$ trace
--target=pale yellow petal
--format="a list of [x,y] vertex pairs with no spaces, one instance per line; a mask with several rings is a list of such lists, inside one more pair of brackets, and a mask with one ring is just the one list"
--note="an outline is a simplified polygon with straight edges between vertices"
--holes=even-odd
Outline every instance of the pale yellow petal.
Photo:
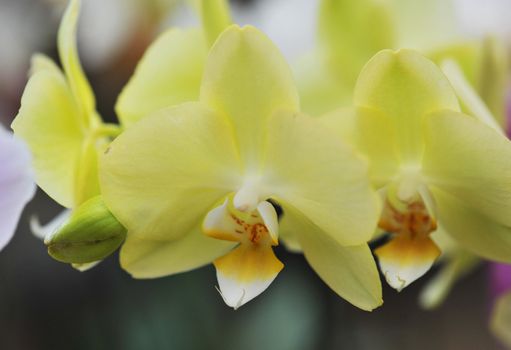
[[77,24],[81,2],[80,0],[70,0],[69,4],[62,19],[58,34],[58,47],[60,59],[70,86],[79,107],[82,113],[82,117],[85,118],[85,123],[90,123],[95,109],[95,99],[91,88],[82,68],[78,55],[76,39]]
[[375,109],[392,120],[392,126],[396,131],[396,138],[402,161],[415,164],[419,162],[423,150],[422,133],[421,128],[424,115],[440,109],[446,109],[459,110],[458,102],[453,90],[448,81],[437,66],[432,62],[418,53],[410,50],[400,50],[396,51],[384,50],[377,54],[369,61],[360,74],[355,89],[354,98],[355,106]]
[[254,27],[249,26],[241,28],[237,26],[232,26],[223,32],[211,50],[207,60],[201,88],[200,100],[211,108],[229,119],[232,123],[243,160],[250,167],[256,167],[261,155],[259,151],[265,138],[267,119],[277,110],[283,109],[295,111],[298,109],[298,97],[290,70],[284,58],[268,37]]
[[79,109],[63,75],[54,69],[47,70],[45,69],[34,74],[28,82],[22,97],[20,110],[12,125],[15,134],[27,143],[32,153],[37,182],[39,186],[60,204],[66,207],[72,207],[76,205],[75,188],[77,165],[82,149],[82,145],[85,135],[81,125]]
[[393,0],[389,2],[393,5],[393,24],[398,35],[397,47],[407,47],[415,49],[426,50],[436,47],[444,46],[460,38],[460,27],[455,19],[456,15],[455,10],[455,1],[437,0]]
[[446,46],[436,47],[432,50],[427,52],[427,57],[431,59],[436,64],[441,67],[442,63],[446,60],[453,60],[459,65],[470,84],[476,86],[478,80],[478,76],[481,63],[481,50],[479,42],[474,40],[475,41],[462,41],[450,44]]
[[487,217],[479,211],[472,208],[465,202],[455,197],[440,190],[434,190],[433,193],[438,206],[439,221],[444,228],[463,248],[468,250],[481,257],[493,260],[510,263],[511,261],[511,227],[500,224]]
[[47,56],[43,54],[36,54],[32,56],[31,61],[29,76],[31,76],[41,71],[48,70],[56,73],[60,73],[61,71],[60,69],[52,59]]
[[229,26],[232,22],[229,9],[229,2],[226,0],[200,0],[199,3],[200,14],[204,33],[210,45],[212,45],[223,30]]
[[296,211],[292,209],[286,209],[281,222],[281,229],[283,234],[292,234],[297,237],[306,258],[310,265],[329,287],[333,289],[340,296],[361,309],[369,311],[383,304],[380,278],[374,259],[368,246],[364,245],[348,247],[344,247]]
[[196,225],[201,223],[206,214],[220,200],[239,187],[241,169],[230,128],[223,118],[197,103],[188,103],[177,107],[161,111],[140,121],[135,128],[128,129],[114,141],[100,161],[100,181],[102,193],[106,203],[117,218],[130,232],[133,237],[157,240],[172,240],[183,235]]
[[353,150],[317,121],[304,115],[281,113],[272,118],[269,126],[264,173],[264,182],[268,196],[274,198],[286,210],[288,205],[294,207],[342,245],[358,245],[366,242],[371,238],[379,217],[379,200],[370,186],[367,174],[367,165]]
[[457,198],[467,206],[487,217],[507,225],[511,226],[511,154],[511,142],[491,128],[475,119],[459,113],[447,111],[442,111],[429,116],[425,125],[425,142],[426,146],[423,162],[423,172],[428,178],[429,183]]
[[444,73],[445,73],[453,87],[461,103],[464,112],[478,119],[503,135],[504,131],[489,109],[475,90],[466,79],[461,69],[457,63],[451,60],[445,60],[441,66]]
[[181,238],[162,241],[146,239],[138,239],[129,233],[120,253],[120,260],[121,266],[135,278],[155,278],[188,271],[201,267],[212,262],[217,258],[225,254],[235,245],[231,242],[219,240],[205,236],[200,229],[200,225],[188,230]]
[[391,118],[375,109],[359,107],[360,108],[344,108],[330,113],[320,118],[321,122],[340,137],[352,145],[355,149],[363,154],[369,161],[369,176],[373,185],[377,188],[384,186],[394,179],[398,173],[401,161],[397,138],[397,131],[393,126],[393,122]]
[[318,35],[321,43],[330,57],[330,64],[333,74],[344,80],[351,90],[363,65],[376,53],[380,50],[394,47],[395,41],[395,36],[393,20],[388,1],[374,0],[322,0],[320,7],[318,25]]
[[100,194],[99,180],[98,175],[98,162],[99,152],[106,150],[106,145],[102,144],[102,140],[98,140],[88,139],[82,146],[82,150],[78,160],[77,168],[77,174],[75,186],[75,200],[77,206],[91,198]]
[[179,104],[185,102],[198,100],[201,79],[207,52],[207,47],[202,34],[199,29],[172,29],[160,35],[143,56],[130,80],[124,88],[118,99],[116,106],[116,111],[123,125],[128,127],[144,117],[163,108]]
[[482,99],[489,108],[501,127],[505,129],[509,126],[506,119],[506,94],[509,81],[508,76],[510,60],[507,51],[507,43],[490,36],[484,39],[482,45],[482,56],[478,79],[477,89]]
[[321,52],[315,52],[301,58],[292,66],[299,92],[302,111],[314,117],[322,115],[342,106],[348,106],[352,104],[352,97],[354,82],[349,82],[338,76],[331,69],[327,58],[325,54]]

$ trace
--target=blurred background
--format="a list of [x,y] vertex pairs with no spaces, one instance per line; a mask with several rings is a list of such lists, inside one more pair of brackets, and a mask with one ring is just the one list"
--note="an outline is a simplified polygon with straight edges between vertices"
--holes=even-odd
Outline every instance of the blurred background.
[[[31,215],[37,214],[45,223],[62,209],[40,190],[26,209],[14,239],[0,254],[0,349],[287,349],[292,350],[327,349],[503,349],[490,332],[488,325],[492,302],[489,284],[488,266],[483,264],[456,285],[443,305],[429,312],[419,308],[418,294],[436,272],[432,272],[399,294],[384,284],[384,306],[371,313],[358,310],[334,294],[310,269],[301,255],[292,254],[279,247],[276,254],[286,267],[267,291],[237,311],[229,309],[215,289],[216,280],[214,268],[209,266],[190,273],[153,280],[134,280],[118,266],[117,256],[112,256],[90,271],[79,272],[50,258],[43,244],[30,233],[28,222]],[[118,95],[147,46],[157,33],[171,25],[192,26],[198,23],[191,8],[175,0],[85,0],[80,21],[79,43],[81,59],[96,94],[100,113],[107,121],[115,121],[113,106]],[[0,122],[8,127],[18,110],[31,55],[36,52],[43,52],[56,59],[56,31],[66,2],[57,0],[0,0]],[[316,25],[316,0],[238,0],[232,2],[234,20],[240,24],[251,23],[268,33],[290,61],[314,47]],[[507,13],[491,8],[499,0],[482,2],[466,0],[459,7],[457,22],[467,34],[476,36],[490,27],[505,39],[511,34]]]

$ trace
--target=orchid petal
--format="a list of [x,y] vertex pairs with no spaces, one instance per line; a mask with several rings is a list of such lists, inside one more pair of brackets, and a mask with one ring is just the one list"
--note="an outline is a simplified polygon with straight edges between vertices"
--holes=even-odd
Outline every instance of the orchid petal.
[[294,207],[338,242],[343,245],[358,245],[366,242],[371,238],[377,223],[379,214],[379,200],[371,188],[367,176],[367,164],[346,145],[315,120],[298,114],[279,113],[271,119],[268,131],[265,165],[265,172],[268,195],[274,197],[286,212],[288,206]]
[[510,60],[507,51],[507,43],[506,43],[490,36],[485,38],[482,44],[482,56],[479,74],[479,79],[477,89],[482,99],[491,111],[501,127],[505,129],[509,125],[506,125],[506,114],[505,110],[506,104],[506,93],[508,85],[508,74]]
[[299,92],[302,111],[314,117],[320,116],[341,106],[348,105],[352,102],[352,89],[354,82],[351,85],[341,77],[336,76],[329,67],[329,63],[326,55],[322,52],[317,52],[299,59],[293,67],[293,71],[296,78],[297,87]]
[[399,35],[397,47],[407,47],[419,50],[427,50],[433,47],[439,47],[444,46],[460,38],[461,34],[455,18],[456,14],[455,12],[454,1],[436,0],[423,1],[419,0],[394,0],[390,2],[393,6],[392,12],[396,14],[393,19],[395,30]]
[[378,111],[392,120],[392,126],[396,131],[398,149],[403,162],[417,164],[420,160],[423,148],[421,124],[425,114],[441,109],[459,110],[458,101],[448,81],[439,69],[430,61],[416,52],[409,50],[402,50],[396,51],[384,50],[374,56],[364,68],[359,77],[355,89],[354,97],[355,105],[359,107],[370,108]]
[[423,172],[428,178],[430,184],[455,197],[473,210],[478,211],[488,219],[492,219],[511,227],[511,163],[511,142],[491,128],[477,120],[456,112],[442,111],[429,116],[425,125],[425,141],[426,145],[423,163]]
[[155,278],[188,271],[195,269],[210,263],[217,258],[226,254],[233,248],[234,243],[226,241],[214,239],[204,235],[201,231],[199,224],[184,233],[181,238],[160,241],[142,238],[141,240],[128,232],[127,238],[120,251],[120,265],[135,278]]
[[89,139],[82,145],[82,149],[79,157],[79,161],[75,186],[75,200],[78,207],[80,205],[89,199],[94,197],[100,194],[99,180],[98,175],[98,163],[99,155],[106,150],[108,143],[107,141],[102,139],[96,140]]
[[[451,82],[459,98],[462,105],[463,111],[469,114],[474,111],[474,107],[481,109],[475,105],[470,105],[471,100],[480,99],[488,110],[489,114],[494,116],[499,125],[504,128],[506,123],[504,119],[505,111],[505,97],[507,82],[508,59],[506,51],[506,47],[502,42],[491,36],[487,36],[482,40],[460,43],[446,46],[427,55],[432,59],[440,66]],[[457,86],[460,80],[464,80],[462,84],[470,86],[467,89],[473,89],[477,96],[473,97],[469,96],[466,92],[467,88]],[[450,60],[449,66],[458,66],[459,72],[454,71],[454,80],[452,74],[454,70],[450,67],[446,69],[445,62]]]
[[0,124],[0,231],[0,250],[4,248],[13,236],[23,209],[28,201],[32,198],[35,192],[35,186],[32,171],[30,167],[31,158],[28,149],[20,140],[13,138],[11,133],[8,133]]
[[459,42],[451,44],[447,46],[436,47],[432,50],[427,52],[427,57],[440,67],[447,60],[453,60],[459,65],[469,83],[475,87],[477,83],[481,57],[480,43],[476,41],[471,41],[467,42]]
[[227,0],[201,0],[199,3],[202,26],[206,37],[210,45],[212,45],[223,30],[229,26],[232,22],[229,9],[229,5]]
[[354,148],[358,148],[359,136],[359,132],[357,129],[358,120],[357,115],[357,108],[351,107],[343,107],[338,109],[332,110],[316,119],[337,136]]
[[359,107],[360,108],[344,108],[331,112],[319,119],[324,125],[363,154],[370,159],[369,166],[369,175],[371,182],[377,188],[381,188],[393,180],[398,173],[400,164],[400,160],[396,135],[397,133],[396,129],[392,126],[393,122],[391,118],[375,109]]
[[199,30],[191,29],[186,30],[172,29],[159,36],[146,52],[137,67],[133,76],[127,84],[120,95],[116,105],[116,111],[123,125],[128,127],[144,117],[163,108],[198,99],[202,75],[207,52],[207,47],[202,34]]
[[269,38],[252,26],[241,28],[231,25],[220,37],[212,48],[208,57],[201,87],[200,100],[221,115],[227,117],[231,121],[235,131],[236,139],[243,161],[251,167],[257,167],[257,163],[260,159],[260,150],[264,141],[266,122],[275,111],[283,109],[294,111],[298,109],[298,97],[290,70],[285,60]]
[[37,71],[29,80],[22,97],[20,111],[11,125],[16,135],[26,141],[33,155],[33,164],[38,185],[60,204],[66,207],[76,206],[75,189],[76,174],[78,170],[77,161],[82,150],[82,143],[85,138],[85,133],[81,125],[79,109],[66,81],[62,73],[54,69],[43,69]]
[[454,89],[460,101],[464,111],[468,114],[478,119],[503,135],[505,133],[491,112],[470,84],[466,79],[461,69],[457,64],[457,63],[451,60],[447,60],[442,63],[442,69],[448,78]]
[[286,210],[281,222],[281,234],[292,234],[297,237],[303,250],[305,257],[311,266],[327,285],[343,298],[361,309],[369,311],[383,304],[381,284],[376,264],[370,250],[367,245],[344,247],[315,225],[305,218],[297,211],[290,208]]
[[329,62],[334,72],[350,85],[354,84],[360,71],[365,63],[378,51],[387,48],[394,47],[394,27],[389,6],[384,2],[376,0],[360,0],[356,1],[346,0],[322,0],[319,15],[319,36],[323,47],[327,50],[332,62]]
[[471,208],[469,204],[441,190],[432,190],[438,207],[439,219],[445,230],[464,248],[482,257],[502,262],[511,262],[511,227],[503,225],[484,215],[478,210]]
[[95,99],[89,83],[83,71],[78,55],[76,39],[76,34],[79,11],[81,4],[81,0],[71,0],[62,19],[58,34],[58,45],[59,55],[70,87],[81,111],[80,116],[85,119],[85,123],[90,123],[95,109]]
[[171,241],[184,235],[203,219],[208,211],[220,200],[238,187],[241,168],[234,144],[231,129],[224,119],[198,103],[188,103],[161,111],[140,121],[137,126],[126,131],[113,141],[106,153],[100,160],[100,179],[102,192],[105,202],[115,216],[128,230],[131,237],[162,241]]
[[31,59],[31,62],[29,76],[31,76],[41,71],[47,70],[60,74],[61,70],[52,59],[47,56],[43,54],[34,54]]

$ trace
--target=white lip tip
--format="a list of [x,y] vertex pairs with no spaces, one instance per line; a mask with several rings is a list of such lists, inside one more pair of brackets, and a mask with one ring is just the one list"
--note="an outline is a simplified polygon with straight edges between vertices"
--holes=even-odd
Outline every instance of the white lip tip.
[[415,281],[407,282],[407,281],[403,279],[398,275],[395,276],[397,280],[395,281],[390,278],[389,277],[389,271],[385,271],[384,275],[387,283],[394,289],[398,292],[402,291],[412,283]]
[[246,292],[244,288],[242,291],[242,294],[238,301],[236,303],[232,303],[227,300],[222,292],[219,287],[215,285],[215,288],[222,298],[225,304],[230,307],[234,309],[235,311],[239,309],[244,304],[243,300],[245,297]]

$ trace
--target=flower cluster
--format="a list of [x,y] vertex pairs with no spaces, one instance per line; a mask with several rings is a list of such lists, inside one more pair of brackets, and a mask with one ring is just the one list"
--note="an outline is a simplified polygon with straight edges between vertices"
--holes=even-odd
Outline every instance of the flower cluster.
[[[296,65],[293,71],[271,40],[255,27],[233,25],[227,5],[223,0],[198,1],[202,28],[167,30],[150,46],[118,100],[116,110],[121,125],[105,124],[96,111],[94,95],[81,67],[75,41],[80,0],[71,0],[59,28],[58,46],[62,69],[41,54],[34,57],[30,78],[22,98],[20,110],[12,125],[15,134],[30,146],[38,186],[69,210],[47,229],[34,224],[54,258],[81,268],[89,267],[120,248],[120,265],[135,278],[154,278],[185,272],[213,262],[216,269],[219,291],[226,304],[236,309],[265,291],[285,266],[273,250],[278,244],[303,255],[312,268],[335,293],[361,309],[372,310],[382,304],[382,289],[378,266],[388,284],[399,291],[422,276],[439,260],[464,262],[461,272],[475,265],[479,258],[511,263],[511,144],[503,133],[502,65],[498,41],[487,39],[455,46],[415,45],[415,50],[404,48],[393,12],[378,1],[322,0],[320,27],[321,41],[316,51]],[[439,288],[432,288],[424,295],[424,304],[432,306],[440,301]],[[381,242],[373,251],[368,244],[372,242]]]

